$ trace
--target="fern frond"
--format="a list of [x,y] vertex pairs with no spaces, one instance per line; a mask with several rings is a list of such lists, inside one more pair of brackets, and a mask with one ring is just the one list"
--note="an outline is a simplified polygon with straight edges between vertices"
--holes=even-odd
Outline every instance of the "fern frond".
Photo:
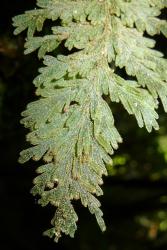
[[[140,0],[138,1],[134,0],[130,1],[126,1],[122,0],[121,2],[120,0],[120,13],[121,19],[123,24],[129,26],[127,27],[132,27],[136,26],[137,30],[142,32],[146,31],[149,35],[153,35],[158,34],[161,32],[167,37],[167,32],[166,28],[167,24],[166,25],[166,20],[162,20],[157,17],[161,14],[160,7],[161,6],[165,7],[162,2],[160,6],[159,5],[151,7],[149,1],[145,0]],[[159,1],[154,1],[158,4]]]
[[[38,50],[38,56],[43,59],[44,67],[39,69],[39,74],[34,81],[39,99],[29,104],[23,114],[22,124],[31,131],[26,138],[33,146],[21,152],[20,162],[23,163],[31,159],[37,161],[41,159],[46,163],[37,169],[39,175],[35,178],[32,193],[40,196],[39,203],[44,206],[50,203],[57,208],[52,222],[52,228],[44,233],[58,241],[62,233],[68,234],[73,238],[76,228],[77,217],[71,200],[77,199],[94,214],[102,231],[106,230],[100,205],[96,197],[103,194],[101,187],[103,175],[107,175],[106,164],[112,164],[111,156],[122,139],[114,123],[114,118],[112,112],[112,102],[120,102],[130,115],[134,115],[140,127],[145,126],[148,131],[158,128],[156,107],[158,107],[158,97],[162,101],[165,111],[167,111],[167,60],[163,58],[163,54],[153,49],[155,45],[154,40],[144,37],[145,30],[149,35],[162,33],[167,36],[167,22],[158,18],[161,9],[167,5],[166,0],[135,0],[129,1],[117,0],[38,0],[36,5],[40,8],[25,12],[25,14],[14,17],[15,35],[28,28],[27,39],[25,45],[25,54]],[[51,33],[41,37],[35,33],[42,30],[45,19],[59,20],[59,24],[49,28]],[[135,77],[134,81],[125,79],[117,73],[116,68],[125,68],[127,75]],[[69,53],[59,54],[59,48],[63,44],[67,49]],[[109,97],[111,104],[107,103],[104,95]],[[45,54],[52,52],[54,56]]]
[[141,33],[132,28],[128,28],[122,25],[122,24],[118,18],[113,20],[113,40],[114,48],[116,52],[116,61],[115,59],[116,66],[119,66],[121,68],[125,67],[127,74],[133,76],[137,77],[138,84],[144,87],[146,86],[154,98],[160,97],[164,107],[165,111],[167,111],[167,104],[166,100],[167,94],[167,60],[163,58],[163,54],[160,52],[152,49],[155,44],[154,40],[147,38],[143,37]]

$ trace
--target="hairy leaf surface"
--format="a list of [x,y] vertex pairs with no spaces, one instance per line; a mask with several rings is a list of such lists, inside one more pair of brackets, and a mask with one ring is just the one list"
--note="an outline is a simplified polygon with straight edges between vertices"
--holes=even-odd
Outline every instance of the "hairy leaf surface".
[[[44,206],[50,203],[57,208],[51,223],[53,227],[44,233],[50,237],[54,237],[57,242],[63,232],[73,237],[77,227],[76,223],[78,219],[72,201],[78,200],[94,214],[102,231],[106,230],[102,212],[97,197],[103,194],[100,186],[103,182],[102,176],[107,175],[106,164],[112,165],[111,156],[122,139],[115,125],[111,107],[113,102],[120,102],[128,113],[136,118],[139,127],[145,127],[150,132],[153,128],[158,129],[157,119],[158,115],[156,111],[160,99],[167,113],[167,61],[161,52],[154,50],[155,41],[145,36],[145,32],[149,35],[161,34],[167,37],[167,22],[159,18],[162,9],[167,7],[166,0],[80,0],[37,0],[38,8],[24,13],[13,18],[15,28],[15,35],[27,29],[27,37],[25,45],[25,55],[38,49],[38,57],[43,60],[44,66],[39,69],[39,74],[34,80],[38,99],[28,105],[26,110],[22,114],[23,118],[21,121],[30,131],[27,136],[27,140],[33,146],[22,151],[20,155],[20,162],[23,163],[31,159],[45,162],[37,170],[38,176],[34,179],[33,195],[40,195],[39,203]],[[50,20],[47,34],[41,35],[46,20]],[[126,75],[119,73],[121,68],[125,69]]]

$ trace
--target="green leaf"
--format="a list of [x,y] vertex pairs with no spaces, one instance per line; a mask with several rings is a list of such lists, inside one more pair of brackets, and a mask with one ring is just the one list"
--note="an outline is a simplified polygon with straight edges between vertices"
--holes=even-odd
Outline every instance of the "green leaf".
[[[39,195],[38,203],[44,206],[51,204],[57,209],[51,222],[52,228],[46,231],[45,235],[53,237],[57,243],[63,232],[73,238],[77,227],[76,223],[78,219],[72,201],[78,200],[94,214],[102,231],[106,229],[99,201],[97,197],[103,194],[101,187],[103,175],[107,175],[107,167],[112,164],[111,156],[117,148],[122,139],[115,125],[112,109],[112,102],[120,102],[128,113],[135,116],[139,127],[145,127],[150,132],[153,128],[158,129],[157,117],[158,98],[160,98],[167,113],[167,61],[161,52],[154,50],[155,40],[145,37],[145,32],[151,35],[162,33],[167,38],[167,22],[159,18],[162,9],[167,6],[167,0],[134,0],[130,1],[118,0],[37,0],[38,8],[13,18],[15,34],[28,30],[25,46],[25,55],[38,49],[38,56],[43,59],[44,67],[39,69],[39,74],[34,80],[38,100],[30,103],[22,114],[23,118],[20,122],[31,131],[27,134],[27,141],[33,146],[20,152],[19,162],[23,163],[31,159],[44,162],[37,169],[37,176],[34,180],[34,186],[31,191],[33,195]],[[42,36],[43,26],[46,19],[51,20],[48,25],[47,34]],[[124,68],[126,73],[121,73],[120,68]],[[47,54],[52,52],[52,56]]]

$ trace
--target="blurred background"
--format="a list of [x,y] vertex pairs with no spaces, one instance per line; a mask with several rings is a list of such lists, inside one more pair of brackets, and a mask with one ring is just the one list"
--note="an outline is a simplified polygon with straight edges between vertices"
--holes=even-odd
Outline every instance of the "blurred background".
[[[159,108],[160,120],[159,118],[160,130],[156,132],[154,131],[149,135],[145,129],[139,129],[134,118],[128,115],[120,105],[112,105],[117,126],[124,139],[124,143],[120,147],[113,158],[114,164],[112,168],[108,168],[109,173],[109,177],[105,178],[103,188],[104,192],[104,196],[100,198],[102,204],[102,208],[107,226],[107,230],[103,235],[100,231],[93,216],[91,216],[87,210],[77,203],[76,207],[79,217],[78,229],[74,239],[63,236],[58,244],[47,238],[42,236],[42,232],[50,227],[50,221],[54,212],[54,208],[50,207],[43,208],[38,205],[36,200],[29,192],[32,186],[32,181],[35,176],[36,163],[30,162],[23,166],[18,164],[17,160],[20,151],[27,146],[25,140],[25,134],[28,132],[19,124],[20,114],[31,100],[35,100],[35,90],[32,83],[33,78],[37,75],[37,70],[41,63],[37,58],[35,53],[27,56],[23,55],[24,40],[26,34],[24,33],[17,37],[13,36],[12,17],[35,7],[35,0],[5,0],[1,6],[0,11],[0,142],[1,151],[0,166],[0,247],[4,250],[12,249],[23,250],[65,250],[69,249],[84,250],[153,250],[151,249],[163,250],[167,249],[167,114],[164,113],[162,107]],[[167,50],[166,41],[163,36],[154,36],[157,42],[156,49],[162,51],[167,58]],[[162,14],[161,18],[167,18],[166,9]]]

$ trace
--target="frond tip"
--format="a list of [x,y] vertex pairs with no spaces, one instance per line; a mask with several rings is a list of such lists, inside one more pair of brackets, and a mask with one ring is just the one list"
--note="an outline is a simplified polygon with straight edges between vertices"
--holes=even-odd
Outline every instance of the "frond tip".
[[[167,60],[163,58],[163,54],[153,49],[155,45],[155,41],[144,36],[144,32],[153,35],[160,33],[167,37],[167,22],[158,18],[162,8],[167,7],[167,0],[133,0],[129,1],[121,0],[37,0],[38,9],[31,10],[13,18],[15,28],[15,35],[27,29],[27,39],[25,45],[25,55],[38,49],[38,57],[43,59],[44,67],[39,69],[39,75],[35,78],[36,94],[40,97],[35,101],[30,103],[22,114],[23,118],[20,122],[31,131],[27,134],[27,140],[33,146],[21,152],[19,161],[23,163],[31,159],[36,161],[43,160],[44,164],[37,169],[38,176],[34,180],[34,186],[31,194],[40,196],[39,202],[43,207],[50,203],[57,208],[51,223],[52,228],[43,233],[58,242],[62,232],[73,237],[77,227],[76,223],[78,219],[71,200],[78,200],[94,214],[102,231],[106,230],[102,212],[97,197],[103,194],[101,187],[103,175],[107,175],[106,164],[111,165],[111,156],[117,148],[122,139],[115,125],[112,110],[112,102],[120,102],[129,114],[134,115],[140,128],[144,126],[150,132],[153,128],[158,130],[158,115],[156,111],[160,99],[167,113]],[[47,19],[54,21],[58,20],[57,25],[53,21],[53,27],[50,27],[50,34],[42,36],[37,32],[43,31],[43,24]],[[125,68],[126,77],[118,74],[116,68]],[[106,95],[108,102],[102,97]],[[129,76],[135,79],[129,81]],[[63,51],[64,45],[67,49]]]

